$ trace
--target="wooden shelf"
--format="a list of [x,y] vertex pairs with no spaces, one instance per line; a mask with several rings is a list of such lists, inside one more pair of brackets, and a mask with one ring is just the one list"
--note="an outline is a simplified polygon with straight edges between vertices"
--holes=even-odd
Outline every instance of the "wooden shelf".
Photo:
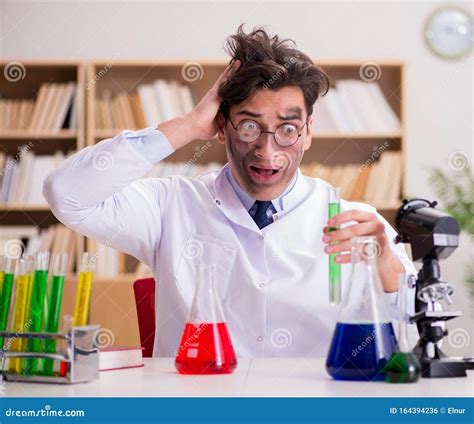
[[[313,132],[313,139],[333,139],[337,140],[354,139],[361,140],[394,139],[398,139],[402,137],[402,132],[388,133],[318,133]],[[94,129],[94,137],[97,141],[102,139],[111,138],[123,131],[122,129]]]
[[318,133],[313,131],[313,139],[333,139],[340,140],[351,139],[362,140],[369,139],[367,140],[382,139],[398,139],[402,137],[402,132],[388,133]]
[[[68,60],[59,60],[1,59],[0,64],[0,72],[3,74],[7,66],[13,62],[20,63],[16,68],[22,77],[17,80],[11,81],[6,78],[0,79],[0,90],[3,99],[36,99],[42,84],[47,83],[63,83],[74,82],[77,88],[76,92],[77,100],[76,110],[77,116],[77,129],[65,129],[55,132],[51,131],[5,130],[0,130],[0,143],[27,140],[50,140],[57,141],[68,140],[67,149],[73,148],[77,150],[85,146],[85,116],[84,90],[85,66],[83,62]],[[63,151],[65,148],[53,143],[49,146],[37,145],[41,150],[40,154],[53,154],[60,147]],[[10,154],[14,146],[8,145],[5,150]],[[36,151],[35,146],[31,150]]]
[[13,212],[26,212],[30,211],[41,212],[51,212],[50,208],[46,205],[39,205],[17,204],[1,204],[0,202],[0,212],[8,211]]
[[41,139],[63,139],[72,140],[77,139],[79,133],[75,130],[62,130],[58,132],[51,132],[23,131],[0,131],[0,141],[5,140],[18,140]]

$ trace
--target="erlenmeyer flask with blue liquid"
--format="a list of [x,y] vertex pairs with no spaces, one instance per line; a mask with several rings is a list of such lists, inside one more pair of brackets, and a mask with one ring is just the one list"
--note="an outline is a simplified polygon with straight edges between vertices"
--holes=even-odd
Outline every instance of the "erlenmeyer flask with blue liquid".
[[384,380],[384,367],[393,353],[398,348],[390,317],[383,298],[383,288],[377,268],[378,245],[374,236],[365,236],[352,238],[350,285],[345,292],[338,322],[336,326],[326,362],[326,371],[336,380],[360,380],[365,381]]

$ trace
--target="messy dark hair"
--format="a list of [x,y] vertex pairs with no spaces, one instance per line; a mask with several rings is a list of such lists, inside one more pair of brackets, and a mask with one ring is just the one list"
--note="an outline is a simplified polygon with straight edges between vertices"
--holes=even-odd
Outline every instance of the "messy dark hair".
[[325,95],[329,89],[330,81],[325,72],[317,66],[313,62],[307,55],[296,49],[295,41],[288,39],[279,39],[278,35],[270,36],[263,28],[258,27],[248,34],[244,32],[242,23],[235,34],[227,38],[225,48],[231,57],[230,64],[240,59],[241,65],[231,78],[226,81],[219,87],[218,94],[222,100],[220,109],[227,119],[231,107],[251,97],[258,89],[271,89],[275,90],[287,86],[298,86],[303,92],[307,114],[312,114],[314,104],[319,96]]

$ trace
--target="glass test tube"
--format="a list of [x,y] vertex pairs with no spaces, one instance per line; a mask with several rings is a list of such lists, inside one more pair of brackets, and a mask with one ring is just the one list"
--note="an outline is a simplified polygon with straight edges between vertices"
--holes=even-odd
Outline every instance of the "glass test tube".
[[[28,320],[27,324],[28,326],[28,331],[30,331],[31,321],[30,313],[31,309],[31,301],[33,288],[35,265],[35,258],[30,255],[23,255],[23,259],[29,263],[28,272],[29,277],[28,281],[28,285],[26,305],[26,317]],[[22,351],[26,351],[27,347],[28,339],[24,338],[22,341]],[[23,359],[23,365],[25,365],[25,359]]]
[[[27,316],[28,318],[27,299],[30,279],[31,267],[31,262],[27,259],[21,258],[19,262],[19,272],[16,278],[16,284],[14,310],[12,320],[11,331],[17,333],[23,333],[28,331]],[[22,373],[22,358],[12,357],[9,361],[9,371],[15,373]],[[24,347],[23,338],[15,337],[11,345],[10,350],[16,352],[22,352]]]
[[[333,304],[339,304],[341,301],[341,265],[335,262],[336,254],[329,254],[329,301]],[[336,187],[329,187],[328,192],[328,220],[340,213],[340,189]],[[333,231],[339,228],[337,227],[330,227],[328,231]]]
[[[36,254],[35,267],[32,291],[30,313],[30,332],[39,332],[43,331],[44,323],[44,308],[47,284],[49,263],[50,255],[49,251],[41,251]],[[27,358],[25,362],[26,373],[31,374],[36,374],[38,362],[38,358]],[[41,339],[28,339],[28,352],[40,352],[43,344]]]
[[95,269],[95,258],[87,252],[85,252],[82,257],[77,289],[75,304],[73,326],[83,326],[88,324],[89,318],[93,273]]
[[0,255],[0,294],[1,294],[3,282],[4,273],[5,269],[6,256],[2,255]]
[[[56,253],[52,258],[53,269],[48,298],[47,316],[45,330],[49,333],[57,333],[59,328],[60,313],[61,309],[64,287],[64,282],[68,259],[68,254],[64,253]],[[53,375],[54,367],[54,361],[51,359],[40,360],[40,369],[42,374],[47,375]],[[45,342],[45,352],[50,353],[55,353],[56,349],[56,339],[47,339]]]
[[[73,324],[74,318],[73,316],[69,315],[65,315],[63,319],[62,333],[66,334],[70,331]],[[68,362],[66,361],[61,361],[60,363],[60,367],[59,372],[60,376],[64,377],[67,375],[68,367]],[[68,344],[67,340],[62,340],[61,343],[61,348],[63,355],[67,355],[68,351],[67,353]]]
[[[2,286],[0,297],[0,331],[5,331],[7,328],[7,324],[14,281],[14,275],[16,264],[16,259],[6,257],[5,261]],[[0,337],[0,349],[4,349],[3,342],[4,342],[3,337]]]

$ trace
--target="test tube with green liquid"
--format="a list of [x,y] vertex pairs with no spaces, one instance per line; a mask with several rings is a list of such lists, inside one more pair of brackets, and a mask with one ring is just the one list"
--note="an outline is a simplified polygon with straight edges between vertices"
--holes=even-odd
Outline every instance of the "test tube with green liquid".
[[[31,300],[30,315],[30,332],[39,332],[43,331],[44,325],[44,309],[46,292],[48,276],[48,272],[50,255],[49,251],[41,251],[36,254],[34,275]],[[25,362],[25,373],[34,375],[37,372],[38,358],[27,358]],[[40,352],[43,344],[40,339],[34,338],[29,339],[27,344],[29,352]]]
[[73,326],[83,326],[88,324],[89,318],[93,274],[95,269],[95,258],[85,251],[82,256],[75,303]]
[[[15,299],[13,316],[12,318],[11,331],[17,333],[23,333],[29,331],[27,323],[27,317],[28,313],[27,304],[27,299],[29,287],[31,267],[31,261],[22,257],[19,261],[19,271],[16,280]],[[22,358],[16,357],[12,357],[9,361],[9,371],[15,373],[21,373],[22,369]],[[23,338],[16,337],[11,344],[10,351],[19,352],[23,351]]]
[[[50,286],[48,298],[46,325],[45,330],[49,333],[57,333],[59,328],[60,313],[61,309],[64,287],[64,282],[68,259],[68,255],[65,253],[56,253],[52,259],[53,269]],[[53,375],[54,369],[54,361],[51,359],[42,359],[40,362],[40,370],[43,375]],[[55,353],[56,349],[56,339],[47,339],[45,342],[45,352],[50,353]]]
[[[329,254],[329,301],[333,304],[339,304],[341,301],[341,265],[335,262],[336,254]],[[328,220],[340,213],[340,189],[336,187],[329,187],[328,192]],[[329,227],[329,231],[333,231],[338,229],[338,227]]]
[[[4,261],[4,270],[3,277],[2,288],[0,296],[0,331],[6,331],[12,293],[13,289],[14,279],[14,275],[16,264],[16,259],[8,257]],[[3,351],[4,346],[3,345],[4,342],[3,337],[0,337],[0,347]]]

